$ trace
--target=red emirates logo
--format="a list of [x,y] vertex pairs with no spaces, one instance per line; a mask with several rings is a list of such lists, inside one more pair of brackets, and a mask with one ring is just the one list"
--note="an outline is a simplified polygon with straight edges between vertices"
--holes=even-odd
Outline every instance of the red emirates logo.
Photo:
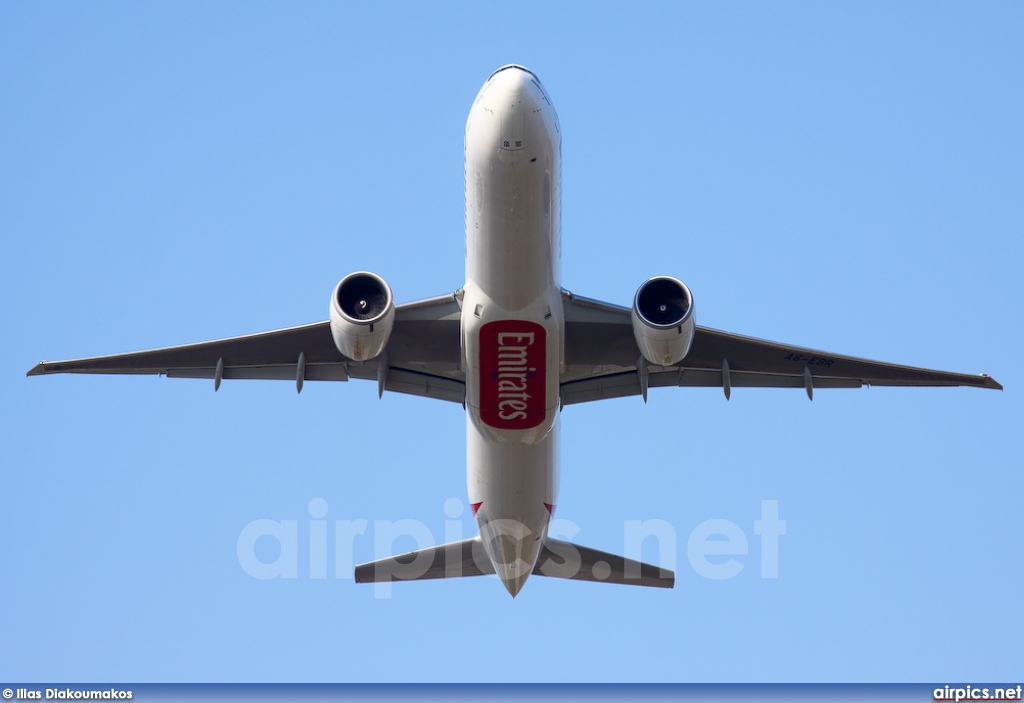
[[543,423],[546,413],[546,330],[537,323],[519,320],[501,320],[482,325],[480,332],[480,410],[482,420],[489,426],[501,429],[529,429]]

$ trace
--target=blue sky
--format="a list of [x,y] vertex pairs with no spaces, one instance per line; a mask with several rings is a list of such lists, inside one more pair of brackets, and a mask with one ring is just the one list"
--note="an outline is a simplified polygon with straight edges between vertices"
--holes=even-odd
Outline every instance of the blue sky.
[[[1024,678],[1022,571],[1021,233],[1024,222],[1024,7],[1017,3],[963,3],[837,4],[445,4],[3,4],[0,8],[0,255],[4,349],[0,379],[0,564],[0,679],[87,681],[974,681]],[[400,302],[452,291],[464,282],[462,134],[471,100],[492,69],[513,61],[537,71],[559,111],[563,135],[563,285],[578,293],[626,305],[647,276],[672,273],[691,286],[699,325],[869,358],[995,376],[1008,390],[880,388],[817,393],[737,389],[728,403],[716,389],[654,390],[646,407],[637,397],[568,408],[563,414],[560,516],[578,527],[576,542],[619,553],[630,520],[663,520],[672,528],[677,585],[672,592],[533,578],[514,602],[496,580],[399,584],[387,599],[334,574],[335,521],[368,520],[367,533],[352,543],[356,562],[374,558],[374,535],[399,520],[418,520],[442,541],[446,528],[475,529],[464,511],[450,521],[445,501],[465,501],[464,417],[458,406],[393,395],[377,400],[374,384],[313,384],[224,382],[118,377],[24,378],[35,362],[143,349],[324,320],[331,288],[348,272],[367,268],[387,278]],[[248,576],[235,554],[240,533],[257,519],[297,521],[297,578],[261,580]],[[749,540],[734,578],[707,579],[688,561],[687,540],[707,520],[729,521]],[[778,579],[760,578],[761,545],[753,530],[763,500],[775,500],[788,532],[780,539]],[[308,503],[327,502],[328,578],[310,578]],[[271,561],[278,549],[264,538],[256,552]]]

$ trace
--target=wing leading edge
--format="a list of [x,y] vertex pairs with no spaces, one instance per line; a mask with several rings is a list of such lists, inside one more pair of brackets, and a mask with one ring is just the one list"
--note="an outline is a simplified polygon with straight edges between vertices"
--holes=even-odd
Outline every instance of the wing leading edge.
[[106,374],[151,374],[172,377],[214,379],[218,388],[222,379],[292,380],[300,391],[305,380],[346,381],[350,378],[377,380],[380,389],[463,403],[465,394],[464,375],[462,371],[459,324],[460,308],[456,293],[396,306],[394,327],[384,353],[377,358],[366,362],[354,361],[343,356],[336,347],[327,321],[243,336],[131,353],[54,362],[42,362],[27,372],[29,376],[63,373]]
[[566,369],[561,387],[562,401],[564,405],[632,395],[646,395],[646,387],[683,386],[724,387],[727,397],[732,387],[804,388],[810,397],[816,388],[853,388],[867,385],[896,386],[970,386],[1002,390],[1002,386],[989,376],[954,373],[892,364],[846,356],[751,338],[697,326],[691,350],[679,365],[667,367],[644,364],[633,336],[630,309],[576,296],[565,291],[565,353]]

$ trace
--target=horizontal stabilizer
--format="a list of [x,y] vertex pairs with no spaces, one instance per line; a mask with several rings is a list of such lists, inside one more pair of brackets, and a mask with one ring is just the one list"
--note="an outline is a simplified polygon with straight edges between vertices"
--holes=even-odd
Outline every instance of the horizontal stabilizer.
[[467,576],[490,575],[495,573],[493,566],[485,551],[480,536],[470,539],[436,546],[359,565],[355,569],[355,583],[362,583],[449,578],[457,578]]
[[634,560],[547,537],[533,573],[550,577],[608,583],[665,588],[674,588],[674,572]]

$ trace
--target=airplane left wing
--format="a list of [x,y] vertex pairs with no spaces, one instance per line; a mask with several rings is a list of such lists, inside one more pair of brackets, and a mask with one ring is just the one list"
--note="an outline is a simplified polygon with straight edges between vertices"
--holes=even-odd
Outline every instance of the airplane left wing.
[[849,388],[874,385],[893,386],[971,386],[1001,390],[1002,386],[989,376],[954,373],[879,362],[750,338],[697,326],[690,352],[679,364],[667,367],[649,365],[643,361],[633,336],[630,309],[565,293],[565,356],[566,370],[561,387],[563,405],[631,395],[645,395],[648,387],[681,386],[707,386],[724,388],[727,398],[732,387],[762,387],[803,388],[811,397],[815,388]]
[[462,371],[459,324],[460,307],[455,293],[401,305],[396,307],[394,327],[384,352],[376,358],[364,362],[354,361],[343,356],[336,347],[327,321],[256,334],[132,353],[55,362],[42,362],[27,372],[29,376],[59,373],[118,374],[158,374],[170,377],[214,379],[216,388],[222,379],[292,380],[300,391],[305,380],[347,381],[351,378],[376,380],[380,389],[463,403],[465,394],[464,375]]

